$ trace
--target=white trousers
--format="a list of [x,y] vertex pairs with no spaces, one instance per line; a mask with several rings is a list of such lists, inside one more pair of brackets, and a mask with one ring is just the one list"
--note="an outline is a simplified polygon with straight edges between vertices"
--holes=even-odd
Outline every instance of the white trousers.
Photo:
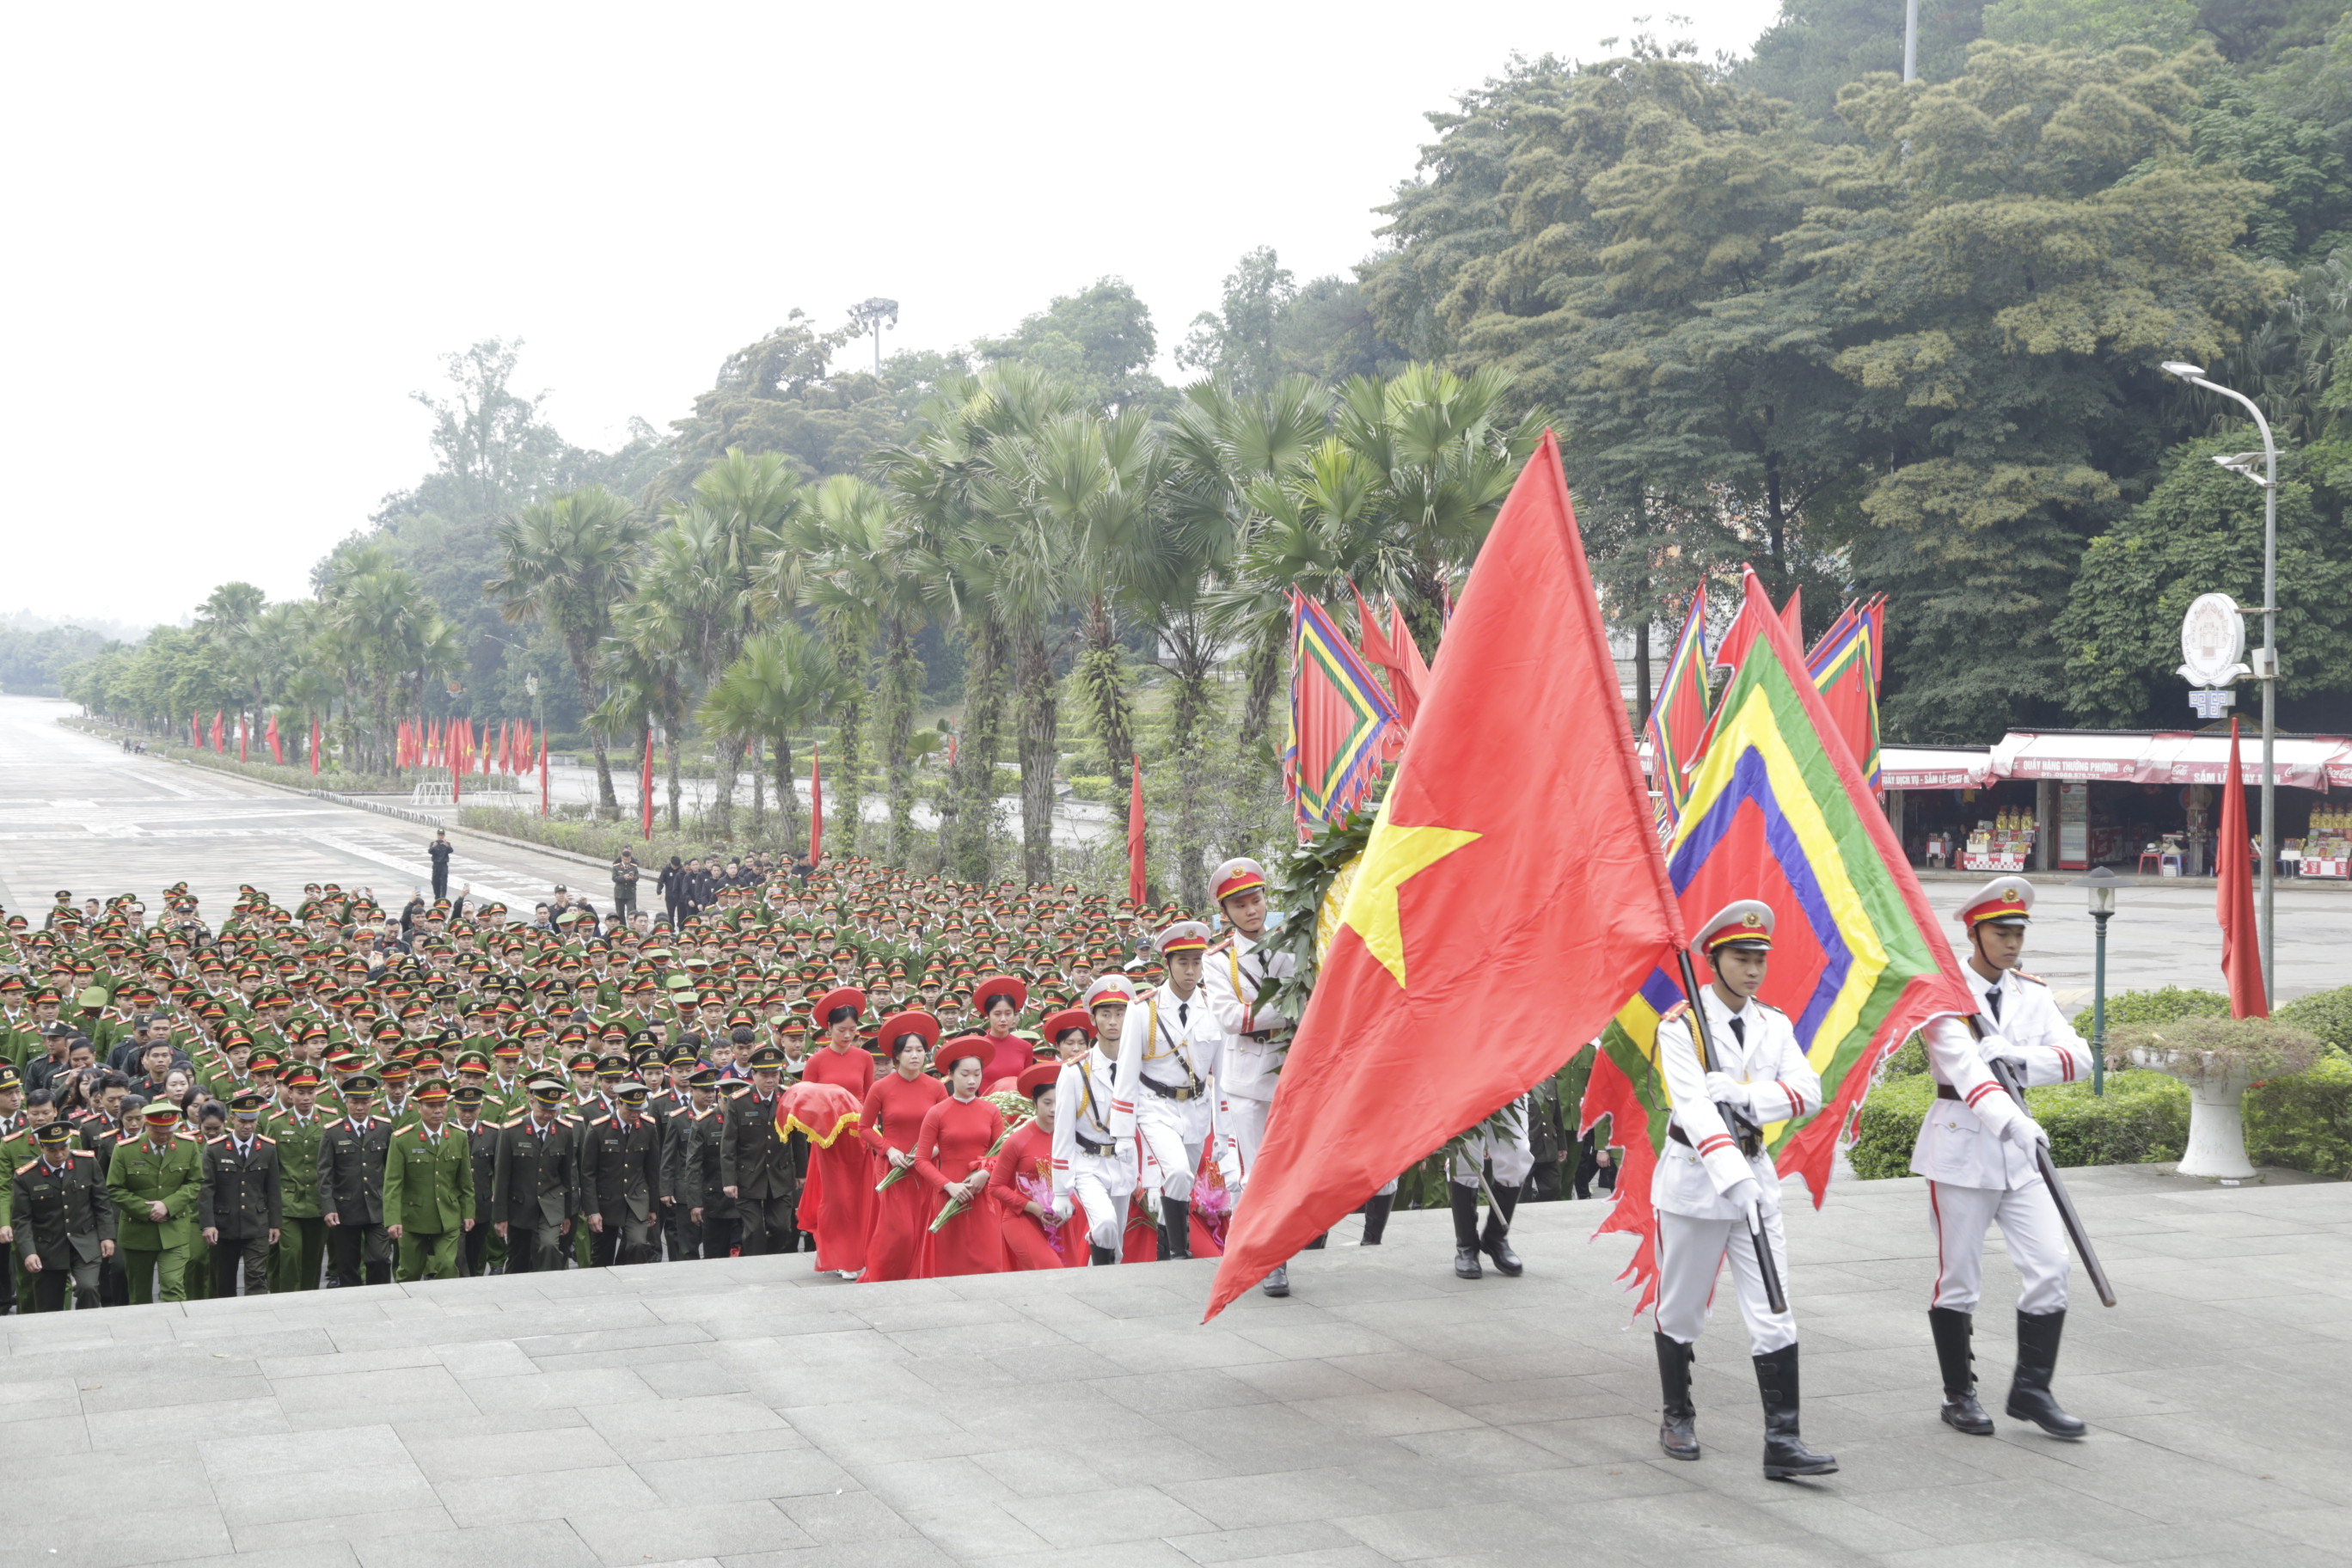
[[[1738,1301],[1755,1354],[1761,1355],[1797,1342],[1793,1311],[1776,1313],[1770,1310],[1745,1219],[1703,1220],[1660,1210],[1655,1216],[1659,1277],[1654,1318],[1657,1330],[1680,1343],[1692,1343],[1701,1337],[1722,1263],[1728,1258]],[[1789,1258],[1780,1214],[1774,1208],[1762,1216],[1785,1296],[1793,1300]]]
[[2068,1278],[2067,1245],[2062,1221],[2045,1184],[2038,1178],[2013,1189],[1986,1189],[1927,1181],[1931,1226],[1937,1240],[1937,1271],[1930,1306],[1973,1312],[1980,1299],[1984,1243],[1989,1227],[1997,1220],[2002,1231],[2009,1257],[2021,1277],[2018,1310],[2033,1314],[2054,1312],[2066,1307]]
[[1131,1167],[1111,1156],[1090,1156],[1082,1152],[1073,1161],[1069,1181],[1071,1194],[1086,1215],[1089,1242],[1094,1247],[1108,1248],[1116,1258],[1122,1247],[1127,1214],[1137,1179]]
[[1475,1188],[1478,1184],[1480,1166],[1492,1163],[1494,1183],[1499,1186],[1523,1187],[1534,1163],[1527,1130],[1527,1099],[1523,1097],[1503,1109],[1496,1119],[1500,1130],[1475,1131],[1467,1138],[1465,1151],[1449,1157],[1449,1181],[1457,1185]]
[[1257,1154],[1264,1136],[1271,1107],[1271,1100],[1256,1100],[1229,1094],[1223,1103],[1223,1128],[1234,1140],[1240,1155],[1244,1180],[1255,1173]]
[[1137,1136],[1159,1168],[1159,1187],[1164,1197],[1178,1202],[1187,1202],[1211,1127],[1210,1107],[1206,1100],[1174,1101],[1144,1090],[1137,1110]]

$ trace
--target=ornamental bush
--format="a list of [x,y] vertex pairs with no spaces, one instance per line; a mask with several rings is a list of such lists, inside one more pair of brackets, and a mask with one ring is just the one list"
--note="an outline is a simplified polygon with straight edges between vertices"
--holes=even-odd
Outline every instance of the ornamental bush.
[[2245,1142],[2249,1157],[2256,1165],[2272,1165],[2339,1178],[2352,1178],[2352,1058],[2331,1053],[2305,1072],[2253,1085],[2244,1099]]
[[[2127,1070],[2107,1073],[2105,1096],[2094,1095],[2089,1082],[2045,1086],[2026,1090],[2027,1107],[2050,1134],[2053,1160],[2061,1166],[2157,1163],[2179,1159],[2187,1136],[2189,1098],[2186,1086],[2160,1073]],[[1922,1073],[1887,1080],[1874,1089],[1864,1102],[1849,1157],[1856,1174],[1867,1180],[1906,1175],[1920,1125],[1935,1102],[1933,1078]]]
[[2332,1052],[2352,1055],[2352,985],[2305,995],[2280,1005],[2273,1015],[2277,1021],[2306,1031],[2317,1037]]
[[[2108,995],[2105,1020],[2111,1037],[2119,1026],[2138,1025],[2159,1025],[2191,1016],[2229,1016],[2230,1000],[2224,993],[2168,985],[2155,990],[2126,991]],[[2074,1027],[2087,1040],[2092,1037],[2093,1009],[2086,1005],[2073,1017]]]

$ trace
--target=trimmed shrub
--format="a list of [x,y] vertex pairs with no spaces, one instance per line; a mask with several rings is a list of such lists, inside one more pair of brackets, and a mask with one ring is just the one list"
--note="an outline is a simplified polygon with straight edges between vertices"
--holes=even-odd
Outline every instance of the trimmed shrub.
[[2352,1054],[2352,985],[2305,995],[2280,1005],[2273,1014],[2277,1021],[2313,1033],[2333,1052]]
[[[2230,1005],[2227,994],[2208,990],[2167,986],[2154,990],[2126,991],[2110,994],[2106,1000],[2105,1022],[2110,1037],[2120,1026],[2159,1025],[2191,1016],[2229,1016]],[[2093,1010],[2088,1005],[2073,1016],[2073,1025],[2086,1041],[2091,1037]]]
[[2304,1073],[2254,1084],[2244,1099],[2245,1140],[2249,1156],[2257,1165],[2273,1165],[2340,1178],[2352,1178],[2352,1058],[2329,1054]]
[[[2185,1144],[2190,1102],[2187,1087],[2162,1074],[2126,1069],[2106,1074],[2105,1096],[2094,1095],[2088,1083],[2053,1085],[2027,1089],[2028,1108],[2050,1134],[2053,1160],[2059,1166],[2155,1163],[2179,1159]],[[1857,1136],[1848,1153],[1857,1175],[1870,1179],[1906,1175],[1920,1126],[1935,1100],[1933,1079],[1922,1073],[1883,1082],[1871,1092],[1857,1121]]]

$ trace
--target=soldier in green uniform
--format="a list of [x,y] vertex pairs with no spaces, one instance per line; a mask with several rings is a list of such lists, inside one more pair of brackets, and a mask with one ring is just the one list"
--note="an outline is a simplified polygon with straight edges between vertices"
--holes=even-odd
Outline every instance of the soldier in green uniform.
[[118,1145],[108,1166],[108,1194],[117,1211],[118,1243],[125,1267],[130,1304],[151,1304],[159,1299],[167,1303],[184,1301],[187,1262],[198,1226],[198,1196],[203,1179],[202,1149],[193,1135],[178,1131],[179,1108],[168,1100],[151,1101],[141,1112],[144,1137]]
[[592,1118],[585,1130],[581,1152],[581,1204],[593,1240],[593,1266],[633,1265],[655,1260],[654,1215],[661,1184],[659,1129],[642,1113],[648,1092],[641,1082],[624,1079],[614,1087],[614,1110]]
[[282,1196],[278,1146],[259,1131],[259,1119],[267,1099],[257,1089],[237,1090],[232,1100],[227,1131],[205,1144],[198,1207],[204,1239],[212,1249],[213,1295],[225,1299],[237,1295],[240,1274],[247,1296],[268,1294],[270,1250],[280,1238]]
[[391,1126],[371,1114],[378,1082],[366,1073],[355,1073],[341,1085],[346,1114],[322,1131],[319,1147],[317,1184],[328,1240],[331,1270],[339,1286],[391,1282],[389,1242],[384,1234],[383,1183]]
[[393,1132],[384,1165],[383,1201],[386,1234],[400,1248],[396,1279],[406,1284],[423,1279],[457,1279],[463,1236],[474,1226],[476,1207],[470,1141],[446,1123],[451,1090],[446,1080],[428,1080],[412,1095],[418,1121]]
[[495,1189],[490,1208],[495,1227],[507,1245],[509,1274],[561,1269],[565,1266],[564,1242],[579,1207],[576,1129],[560,1113],[568,1093],[561,1080],[540,1078],[528,1086],[530,1110],[501,1126],[495,1163]]
[[38,1154],[17,1169],[12,1182],[11,1224],[18,1254],[32,1282],[33,1310],[42,1312],[64,1310],[69,1283],[78,1307],[97,1306],[100,1264],[115,1247],[115,1212],[98,1173],[95,1153],[72,1147],[73,1130],[61,1121],[49,1121],[34,1134]]
[[327,1232],[320,1201],[318,1153],[327,1123],[316,1104],[320,1078],[318,1068],[305,1064],[293,1067],[282,1078],[280,1107],[267,1119],[264,1126],[278,1146],[282,1203],[281,1235],[273,1264],[271,1289],[278,1293],[319,1289],[324,1265]]

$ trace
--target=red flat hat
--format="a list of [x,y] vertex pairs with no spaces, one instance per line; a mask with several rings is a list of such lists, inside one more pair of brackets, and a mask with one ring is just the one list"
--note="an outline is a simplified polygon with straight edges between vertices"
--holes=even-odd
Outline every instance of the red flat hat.
[[818,1002],[814,1016],[822,1025],[837,1007],[851,1007],[862,1017],[866,1006],[866,995],[863,990],[853,986],[841,986],[826,992]]
[[940,1026],[935,1016],[924,1011],[904,1011],[885,1019],[877,1031],[877,1045],[885,1052],[893,1052],[899,1037],[909,1033],[919,1036],[928,1047],[937,1046]]
[[967,1058],[981,1062],[984,1068],[992,1053],[992,1047],[982,1036],[966,1036],[945,1043],[938,1047],[933,1065],[943,1073],[951,1071],[957,1063]]
[[1048,1044],[1057,1042],[1063,1034],[1073,1028],[1083,1030],[1091,1040],[1098,1035],[1089,1014],[1085,1009],[1073,1007],[1055,1012],[1045,1019],[1040,1031]]
[[1062,1070],[1059,1063],[1041,1063],[1020,1073],[1017,1081],[1021,1093],[1034,1101],[1044,1088],[1055,1086]]
[[1029,994],[1025,983],[1016,977],[1000,974],[982,979],[973,989],[972,997],[974,1009],[984,1016],[993,998],[998,995],[1007,996],[1016,1009],[1025,1005]]

